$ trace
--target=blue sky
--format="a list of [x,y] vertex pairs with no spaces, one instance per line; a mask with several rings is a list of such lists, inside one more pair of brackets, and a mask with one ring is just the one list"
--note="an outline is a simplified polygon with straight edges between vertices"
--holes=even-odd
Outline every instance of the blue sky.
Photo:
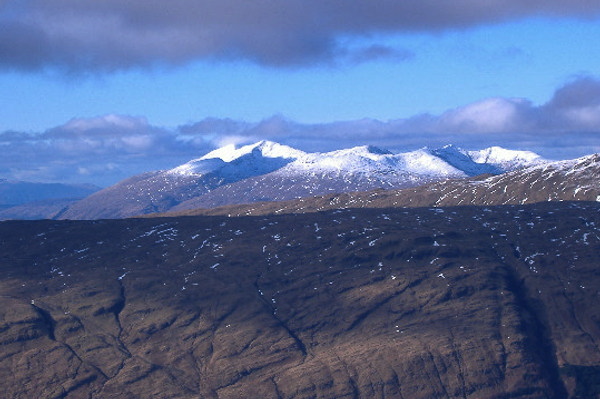
[[90,182],[106,186],[134,173],[176,166],[224,143],[269,139],[313,151],[324,151],[368,143],[399,151],[453,143],[469,149],[495,145],[536,151],[549,158],[565,159],[600,151],[600,21],[600,2],[582,0],[533,2],[465,0],[447,3],[430,0],[415,2],[315,0],[258,1],[222,0],[129,1],[54,0],[4,1],[0,5],[0,71],[0,145],[6,155],[0,162],[0,178],[42,181]]

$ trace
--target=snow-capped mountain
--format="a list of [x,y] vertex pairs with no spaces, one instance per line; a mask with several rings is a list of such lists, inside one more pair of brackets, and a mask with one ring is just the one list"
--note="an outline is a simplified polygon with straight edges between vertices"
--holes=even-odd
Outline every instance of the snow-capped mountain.
[[518,151],[505,149],[497,146],[493,146],[483,150],[475,151],[467,151],[468,154],[473,161],[478,164],[488,164],[493,165],[505,171],[517,169],[528,166],[532,166],[546,163],[547,161],[534,152],[528,151]]
[[188,162],[168,171],[168,173],[193,176],[203,176],[211,173],[218,174],[228,180],[236,180],[269,173],[279,169],[291,162],[306,155],[304,152],[277,143],[266,141],[256,143],[238,148],[234,145],[229,145],[210,152],[202,157]]
[[133,177],[101,191],[73,205],[63,214],[62,218],[84,218],[88,219],[124,217],[150,213],[262,201],[277,201],[331,193],[372,190],[378,188],[407,188],[450,178],[463,178],[484,173],[496,174],[545,162],[542,158],[530,152],[512,151],[494,147],[479,151],[466,151],[453,146],[448,146],[438,149],[423,149],[397,154],[371,146],[364,146],[323,153],[309,153],[269,141],[261,141],[253,144],[237,147],[232,145],[217,149],[201,157],[166,171],[151,172]]
[[314,174],[325,173],[337,173],[378,176],[383,179],[394,180],[407,178],[407,174],[418,176],[432,176],[439,177],[464,176],[463,172],[426,150],[419,150],[406,153],[396,154],[371,146],[361,146],[347,149],[323,153],[317,153],[305,154],[276,172],[285,175],[302,175],[308,173]]
[[[354,208],[424,208],[465,206],[482,207],[504,205],[521,205],[548,202],[600,202],[600,153],[571,160],[550,162],[523,168],[498,175],[482,175],[468,178],[443,180],[410,188],[356,192],[324,195],[274,203],[270,202],[247,204],[210,209],[197,208],[176,213],[189,216],[206,214],[210,215],[251,216],[277,214],[297,214]],[[573,208],[579,206],[572,203]]]
[[215,150],[198,159],[194,160],[170,170],[171,173],[187,175],[204,175],[217,172],[222,176],[244,178],[275,172],[287,176],[331,172],[388,176],[401,175],[430,176],[434,178],[447,177],[463,177],[486,173],[497,174],[546,161],[533,152],[508,150],[498,147],[492,147],[479,151],[466,151],[451,145],[431,150],[426,148],[409,152],[396,154],[371,146],[363,146],[323,153],[308,153],[269,141],[262,141],[257,143],[238,148],[232,145]]
[[[353,148],[323,153],[294,153],[286,151],[288,163],[271,173],[258,175],[218,187],[203,195],[184,201],[171,210],[178,211],[199,208],[212,208],[216,206],[263,201],[279,201],[331,193],[363,191],[381,188],[389,189],[413,187],[432,182],[453,178],[464,178],[481,174],[498,174],[528,166],[537,165],[547,162],[538,155],[531,152],[507,150],[499,147],[494,147],[479,151],[466,151],[454,146],[449,146],[432,150],[426,148],[409,152],[396,154],[371,146],[362,146]],[[289,161],[295,156],[295,160]]]
[[482,174],[498,174],[530,166],[537,165],[548,162],[536,153],[528,151],[518,151],[505,149],[497,146],[475,151],[466,151],[452,145],[448,145],[438,149],[431,150],[431,153],[443,160],[447,163],[463,171],[470,176],[474,176]]

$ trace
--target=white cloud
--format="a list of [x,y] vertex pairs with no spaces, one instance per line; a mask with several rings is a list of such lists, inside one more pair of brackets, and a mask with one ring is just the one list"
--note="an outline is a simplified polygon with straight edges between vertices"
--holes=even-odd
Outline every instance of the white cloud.
[[241,145],[250,143],[255,142],[260,140],[259,138],[251,136],[233,135],[228,135],[224,136],[216,137],[213,141],[213,145],[220,148],[225,146],[232,145]]
[[491,98],[447,112],[439,118],[440,124],[440,128],[446,130],[453,130],[457,132],[468,132],[491,133],[514,131],[522,127],[520,109],[531,105],[524,100],[515,99]]

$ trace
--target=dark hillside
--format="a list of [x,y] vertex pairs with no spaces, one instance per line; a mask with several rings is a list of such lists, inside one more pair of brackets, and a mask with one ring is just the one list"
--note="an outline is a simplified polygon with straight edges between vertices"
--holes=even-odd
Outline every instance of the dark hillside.
[[207,216],[88,221],[10,221],[0,223],[0,386],[7,398],[515,398],[595,398],[600,394],[600,307],[600,203],[566,202],[517,206],[396,209],[355,209],[293,215],[242,217]]

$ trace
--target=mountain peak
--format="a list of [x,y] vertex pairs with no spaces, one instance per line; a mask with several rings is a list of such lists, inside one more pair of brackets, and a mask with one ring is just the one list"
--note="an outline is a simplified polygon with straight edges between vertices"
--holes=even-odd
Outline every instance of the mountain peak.
[[304,153],[291,147],[267,140],[263,140],[255,143],[246,145],[239,147],[233,144],[225,146],[210,152],[199,159],[202,160],[213,159],[217,158],[226,162],[230,162],[252,153],[259,154],[263,157],[268,158],[283,158],[288,159],[293,158],[297,158],[305,154]]
[[464,171],[471,176],[488,173],[495,174],[502,173],[507,171],[548,162],[536,153],[529,151],[509,150],[502,147],[496,146],[489,147],[485,149],[476,151],[466,151],[455,145],[449,144],[437,149],[428,150],[433,154],[451,165],[459,169]]
[[[236,163],[242,163],[241,167],[252,169],[260,170],[265,173],[276,169],[296,159],[305,154],[305,153],[296,149],[270,141],[264,140],[258,142],[240,147],[233,144],[227,145],[212,151],[201,157],[174,168],[167,172],[171,173],[185,175],[204,175],[213,172],[220,171],[232,176],[240,173],[245,176],[248,173],[231,169],[237,169],[232,165]],[[266,165],[259,165],[262,161]]]
[[372,154],[381,155],[392,155],[393,153],[388,150],[372,145],[367,145],[365,149],[368,153]]
[[373,145],[365,145],[363,146],[359,146],[349,149],[352,151],[354,151],[358,153],[364,153],[380,155],[390,155],[393,153],[392,152],[380,148]]
[[500,173],[501,169],[495,166],[484,163],[479,163],[475,162],[469,153],[454,145],[447,145],[437,149],[429,150],[431,154],[441,159],[450,165],[465,172],[466,174],[471,176],[488,173],[495,174]]
[[530,151],[512,150],[497,146],[493,146],[482,150],[476,151],[469,151],[469,154],[475,162],[481,163],[486,162],[512,162],[519,160],[530,162],[536,162],[545,160],[538,154]]
[[373,158],[374,157],[376,158],[380,156],[393,155],[393,153],[391,152],[372,145],[363,145],[346,149],[336,150],[328,152],[320,153],[315,153],[320,156],[340,158],[356,156],[361,157]]

